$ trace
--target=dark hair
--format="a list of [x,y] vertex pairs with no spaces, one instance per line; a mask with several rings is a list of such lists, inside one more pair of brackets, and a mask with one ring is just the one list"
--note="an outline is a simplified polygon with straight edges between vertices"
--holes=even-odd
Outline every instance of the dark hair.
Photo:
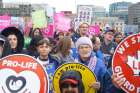
[[29,36],[32,38],[36,37],[34,36],[34,32],[37,30],[39,30],[39,35],[43,37],[43,35],[40,28],[35,28],[35,29],[30,31]]
[[75,70],[71,70],[64,72],[61,76],[59,82],[60,91],[62,92],[63,87],[62,89],[62,83],[61,82],[66,79],[73,79],[78,81],[78,89],[79,93],[85,93],[85,89],[82,81],[82,76],[80,72]]
[[44,38],[40,40],[37,44],[37,46],[41,45],[46,44],[49,46],[51,46],[51,42],[50,44],[49,39]]
[[16,47],[16,53],[20,53],[22,51],[24,44],[24,39],[23,34],[18,28],[14,27],[9,27],[5,28],[4,30],[2,30],[1,34],[5,36],[6,37],[8,37],[10,35],[15,35],[17,38],[17,43],[18,43]]
[[92,36],[91,40],[93,45],[94,44],[96,43],[96,36]]

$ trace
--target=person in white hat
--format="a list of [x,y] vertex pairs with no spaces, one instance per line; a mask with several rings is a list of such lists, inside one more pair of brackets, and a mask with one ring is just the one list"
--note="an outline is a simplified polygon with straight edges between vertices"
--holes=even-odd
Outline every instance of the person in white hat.
[[102,89],[103,84],[102,79],[103,81],[103,77],[106,72],[106,68],[104,62],[103,64],[102,60],[98,59],[93,51],[93,47],[92,42],[90,39],[91,38],[85,37],[81,37],[77,40],[76,45],[77,50],[78,48],[78,54],[79,54],[77,58],[74,60],[77,61],[89,67],[94,74],[95,72],[95,74],[97,78],[97,82],[90,82],[92,83],[88,86],[93,88],[99,91],[97,92],[100,93]]

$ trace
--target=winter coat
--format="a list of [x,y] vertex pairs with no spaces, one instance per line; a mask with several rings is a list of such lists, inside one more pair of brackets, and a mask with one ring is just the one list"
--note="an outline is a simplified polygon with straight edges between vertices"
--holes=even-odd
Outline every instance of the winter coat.
[[[103,78],[106,72],[106,68],[105,65],[102,60],[97,58],[97,60],[96,65],[94,71],[92,68],[91,70],[94,74],[95,72],[95,75],[97,79],[98,83],[99,81],[101,85],[101,89],[97,92],[100,93],[101,93],[103,86]],[[80,56],[77,57],[79,58],[75,60],[79,60],[77,61],[79,62],[87,66],[88,66],[88,62],[85,62],[80,59]],[[93,51],[90,57],[92,57],[96,56],[96,55]]]

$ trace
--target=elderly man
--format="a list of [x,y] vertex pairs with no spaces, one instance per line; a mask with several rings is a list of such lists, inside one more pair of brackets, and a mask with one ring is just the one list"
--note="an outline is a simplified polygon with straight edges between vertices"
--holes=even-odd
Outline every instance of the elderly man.
[[77,50],[78,48],[78,54],[79,54],[77,58],[76,57],[76,61],[77,61],[89,67],[92,72],[94,72],[97,78],[97,82],[90,82],[92,83],[88,86],[93,88],[99,91],[97,92],[100,93],[101,93],[102,88],[103,84],[103,77],[106,72],[106,68],[104,62],[103,64],[102,60],[98,59],[93,51],[93,45],[91,40],[89,39],[91,38],[85,37],[81,37],[77,40],[76,45]]

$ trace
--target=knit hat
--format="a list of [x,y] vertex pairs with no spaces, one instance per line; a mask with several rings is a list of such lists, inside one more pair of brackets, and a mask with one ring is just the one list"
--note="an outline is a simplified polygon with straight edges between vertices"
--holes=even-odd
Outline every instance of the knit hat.
[[77,50],[78,49],[80,45],[89,45],[93,50],[92,40],[91,42],[90,38],[86,37],[81,37],[77,40],[76,45]]

